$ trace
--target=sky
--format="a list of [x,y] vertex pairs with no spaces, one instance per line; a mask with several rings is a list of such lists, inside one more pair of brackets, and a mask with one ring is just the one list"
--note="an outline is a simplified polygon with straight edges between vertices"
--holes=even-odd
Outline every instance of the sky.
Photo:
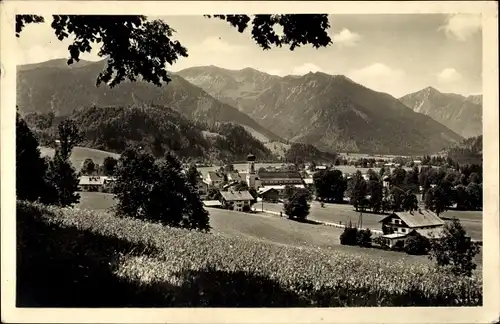
[[[250,30],[240,33],[224,21],[197,16],[182,16],[148,17],[152,19],[162,19],[177,31],[173,38],[179,40],[188,50],[189,57],[180,59],[168,70],[177,71],[194,66],[213,65],[230,69],[239,69],[251,67],[266,73],[283,76],[293,74],[299,75],[318,71],[334,75],[344,75],[357,82],[374,90],[388,93],[397,97],[431,86],[443,92],[459,93],[465,95],[482,93],[482,39],[481,16],[458,14],[451,15],[435,14],[353,14],[329,15],[330,27],[328,32],[333,42],[329,47],[317,49],[307,46],[290,51],[287,47],[264,50],[257,46],[251,38]],[[18,64],[36,63],[58,58],[68,57],[67,47],[71,41],[58,41],[50,26],[50,19],[46,19],[47,23],[27,25],[17,42]],[[97,44],[91,54],[83,55],[83,59],[99,61]]]

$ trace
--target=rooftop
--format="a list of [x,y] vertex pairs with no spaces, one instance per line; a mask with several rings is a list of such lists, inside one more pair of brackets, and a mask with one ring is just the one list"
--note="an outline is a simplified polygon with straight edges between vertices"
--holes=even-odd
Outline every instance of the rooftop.
[[227,201],[245,201],[252,200],[254,199],[252,195],[247,191],[222,191],[220,192],[223,198]]
[[218,172],[212,171],[208,171],[208,177],[212,180],[223,180],[223,177],[218,174],[216,173]]
[[410,212],[396,212],[382,219],[380,222],[384,222],[387,219],[395,215],[401,219],[408,227],[412,228],[416,228],[434,226],[440,226],[446,223],[434,213],[431,211],[423,209],[419,209],[421,210]]
[[299,172],[295,171],[288,171],[282,172],[284,171],[271,172],[268,171],[264,172],[258,172],[258,175],[260,179],[302,179],[302,178]]

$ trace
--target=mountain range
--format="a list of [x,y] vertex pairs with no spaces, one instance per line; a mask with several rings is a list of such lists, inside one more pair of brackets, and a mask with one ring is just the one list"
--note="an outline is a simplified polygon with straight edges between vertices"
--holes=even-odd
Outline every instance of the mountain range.
[[428,87],[420,91],[403,96],[400,101],[416,112],[427,115],[446,126],[457,133],[466,138],[477,136],[482,134],[482,95],[473,95],[466,97],[458,94],[446,93],[442,93],[433,87]]
[[274,76],[249,68],[235,71],[212,66],[187,68],[177,73],[188,81],[200,87],[219,100],[235,107],[247,114],[263,126],[273,131],[279,136],[291,141],[312,144],[325,150],[371,153],[400,154],[421,154],[425,152],[437,152],[450,144],[463,139],[460,135],[427,116],[415,112],[390,95],[374,91],[356,83],[342,75],[334,76],[319,72],[298,76]]
[[234,71],[211,66],[191,68],[170,74],[172,81],[167,85],[159,87],[141,81],[133,82],[124,82],[113,88],[106,85],[94,86],[97,75],[105,68],[105,61],[80,63],[68,66],[65,60],[54,60],[46,62],[18,67],[17,90],[17,102],[21,113],[53,113],[57,116],[68,116],[75,110],[91,107],[165,106],[173,109],[189,120],[210,126],[222,122],[230,122],[241,126],[269,148],[278,146],[285,149],[293,142],[313,145],[323,151],[352,152],[411,155],[426,154],[439,151],[463,139],[460,135],[428,116],[414,111],[392,96],[369,89],[356,83],[344,76],[334,76],[322,73],[311,73],[301,76],[273,76],[250,68]]
[[36,64],[18,66],[17,91],[17,104],[22,113],[30,113],[34,112],[43,113],[52,112],[57,116],[65,116],[71,114],[74,110],[94,106],[106,107],[110,106],[149,105],[164,105],[177,111],[191,120],[210,124],[218,122],[230,122],[241,125],[261,138],[270,141],[281,141],[280,137],[257,123],[248,116],[231,106],[218,101],[204,91],[175,74],[171,75],[172,81],[166,86],[159,87],[145,82],[124,82],[112,88],[105,85],[95,86],[97,76],[105,67],[105,61],[93,62],[84,61],[68,66],[65,59],[58,59]]

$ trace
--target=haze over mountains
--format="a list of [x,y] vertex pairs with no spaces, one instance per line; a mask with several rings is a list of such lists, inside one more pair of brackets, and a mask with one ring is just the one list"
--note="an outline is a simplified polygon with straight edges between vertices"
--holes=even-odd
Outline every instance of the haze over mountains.
[[65,59],[18,67],[17,92],[17,103],[22,113],[39,112],[53,112],[57,115],[68,116],[76,109],[98,106],[162,105],[174,109],[190,120],[207,123],[230,122],[241,125],[262,142],[282,142],[286,140],[314,145],[325,151],[352,152],[413,155],[437,152],[464,138],[426,115],[415,112],[390,95],[373,91],[352,81],[344,76],[334,76],[321,73],[310,73],[303,76],[274,76],[249,68],[233,71],[212,66],[191,68],[171,74],[172,82],[160,88],[140,81],[135,83],[125,82],[111,89],[107,85],[95,86],[96,77],[104,67],[105,62],[83,62],[67,67]]
[[272,130],[282,137],[294,141],[313,144],[322,149],[331,149],[336,151],[369,152],[396,154],[416,154],[427,152],[438,151],[452,142],[459,141],[462,137],[429,117],[416,113],[388,94],[376,92],[358,84],[344,76],[334,76],[322,73],[310,73],[303,76],[288,76],[282,77],[274,76],[252,69],[233,71],[212,66],[188,68],[177,73],[190,82],[202,88],[217,99],[235,106],[265,127]]
[[411,108],[416,112],[427,115],[439,122],[466,138],[477,136],[482,134],[482,95],[473,95],[466,97],[457,94],[447,93],[442,93],[432,87],[428,87],[420,91],[403,96],[400,100],[407,106]]

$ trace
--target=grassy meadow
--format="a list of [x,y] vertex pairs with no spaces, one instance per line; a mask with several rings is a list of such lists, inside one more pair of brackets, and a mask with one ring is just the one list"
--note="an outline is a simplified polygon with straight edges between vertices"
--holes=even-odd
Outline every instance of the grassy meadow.
[[[329,240],[320,238],[322,229],[317,225],[301,224],[283,219],[229,212],[211,218],[214,229],[210,234],[173,228],[134,219],[116,217],[111,213],[93,211],[75,208],[56,208],[22,202],[17,203],[18,228],[17,307],[289,307],[397,306],[439,306],[482,305],[482,278],[479,270],[470,278],[457,277],[438,270],[429,264],[402,258],[392,260],[356,252],[362,248],[347,249],[322,247]],[[280,227],[283,232],[303,235],[301,226],[318,226],[306,239],[315,238],[310,245],[294,245],[284,239],[280,244],[252,234],[252,228],[265,221],[271,233]],[[234,230],[244,219],[249,221]]]
[[[94,163],[102,164],[105,158],[110,156],[117,159],[121,156],[115,153],[83,147],[75,147],[72,151],[70,159],[75,169],[80,170],[83,162],[88,158],[92,159]],[[40,147],[41,155],[44,156],[54,156],[54,149],[46,147]]]

